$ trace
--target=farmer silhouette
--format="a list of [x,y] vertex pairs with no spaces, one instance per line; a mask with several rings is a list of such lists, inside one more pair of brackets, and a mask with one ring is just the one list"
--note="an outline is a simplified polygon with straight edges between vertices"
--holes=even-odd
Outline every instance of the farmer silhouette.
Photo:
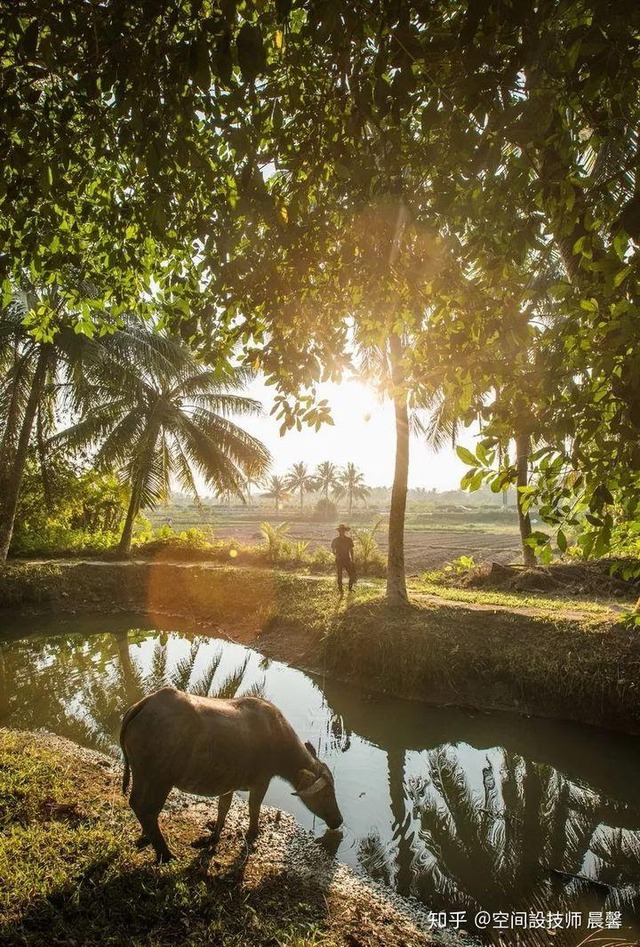
[[343,594],[343,570],[346,570],[349,579],[348,588],[350,592],[352,590],[356,580],[356,575],[354,559],[354,544],[352,539],[347,534],[351,528],[342,524],[337,527],[338,536],[332,542],[331,549],[335,556],[338,586],[339,593]]

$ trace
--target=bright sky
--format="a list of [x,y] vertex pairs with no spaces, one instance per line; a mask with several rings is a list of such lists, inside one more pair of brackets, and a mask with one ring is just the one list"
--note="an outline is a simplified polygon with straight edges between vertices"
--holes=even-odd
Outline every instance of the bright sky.
[[[273,455],[272,474],[283,474],[296,462],[305,461],[311,469],[327,459],[341,466],[351,461],[364,473],[367,486],[391,486],[393,477],[395,448],[395,431],[392,405],[387,401],[381,403],[374,391],[354,380],[320,385],[318,398],[328,398],[334,420],[334,426],[325,425],[317,432],[312,428],[287,432],[283,437],[279,435],[280,422],[269,416],[273,401],[273,389],[257,379],[244,393],[262,402],[265,408],[265,417],[260,419],[241,419],[242,426],[264,442]],[[458,459],[452,447],[446,447],[437,453],[430,450],[422,440],[412,437],[410,448],[409,487],[441,490],[456,489],[467,467]],[[474,446],[474,431],[462,431],[457,443],[470,447]]]

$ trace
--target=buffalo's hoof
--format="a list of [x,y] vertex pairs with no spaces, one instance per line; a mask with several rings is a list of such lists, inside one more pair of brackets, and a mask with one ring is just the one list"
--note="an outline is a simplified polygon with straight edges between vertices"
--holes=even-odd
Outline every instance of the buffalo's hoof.
[[216,834],[212,833],[198,838],[191,843],[191,847],[197,849],[212,848],[216,846],[218,839]]
[[259,828],[249,828],[245,835],[245,839],[248,845],[252,846],[256,841],[258,837],[259,833]]
[[135,844],[136,849],[140,850],[150,845],[150,840],[144,835],[142,835],[136,839],[134,844]]
[[175,859],[175,857],[168,849],[166,852],[162,852],[157,854],[156,863],[158,865],[165,864]]

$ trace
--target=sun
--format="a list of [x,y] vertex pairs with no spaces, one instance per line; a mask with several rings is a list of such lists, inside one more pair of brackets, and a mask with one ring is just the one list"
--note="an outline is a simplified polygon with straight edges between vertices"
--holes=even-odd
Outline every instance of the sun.
[[380,412],[382,405],[382,401],[374,388],[351,377],[339,383],[328,383],[323,386],[323,394],[328,400],[336,423],[346,423],[355,434],[357,425],[369,425]]

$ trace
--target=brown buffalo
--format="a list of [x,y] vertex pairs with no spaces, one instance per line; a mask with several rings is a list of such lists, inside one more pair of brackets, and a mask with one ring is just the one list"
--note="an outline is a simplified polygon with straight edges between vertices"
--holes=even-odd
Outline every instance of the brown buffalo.
[[120,737],[124,760],[123,793],[128,791],[130,773],[133,777],[130,804],[144,830],[138,845],[152,843],[159,862],[168,861],[172,856],[158,825],[158,816],[172,787],[194,794],[219,797],[218,810],[212,841],[220,836],[235,789],[249,790],[249,838],[257,836],[260,806],[272,778],[277,775],[288,781],[309,810],[320,817],[332,829],[338,828],[343,820],[336,801],[333,776],[327,766],[318,759],[310,743],[302,743],[282,714],[271,702],[253,697],[244,697],[227,700],[190,695],[169,687],[165,687],[134,704],[124,715]]

